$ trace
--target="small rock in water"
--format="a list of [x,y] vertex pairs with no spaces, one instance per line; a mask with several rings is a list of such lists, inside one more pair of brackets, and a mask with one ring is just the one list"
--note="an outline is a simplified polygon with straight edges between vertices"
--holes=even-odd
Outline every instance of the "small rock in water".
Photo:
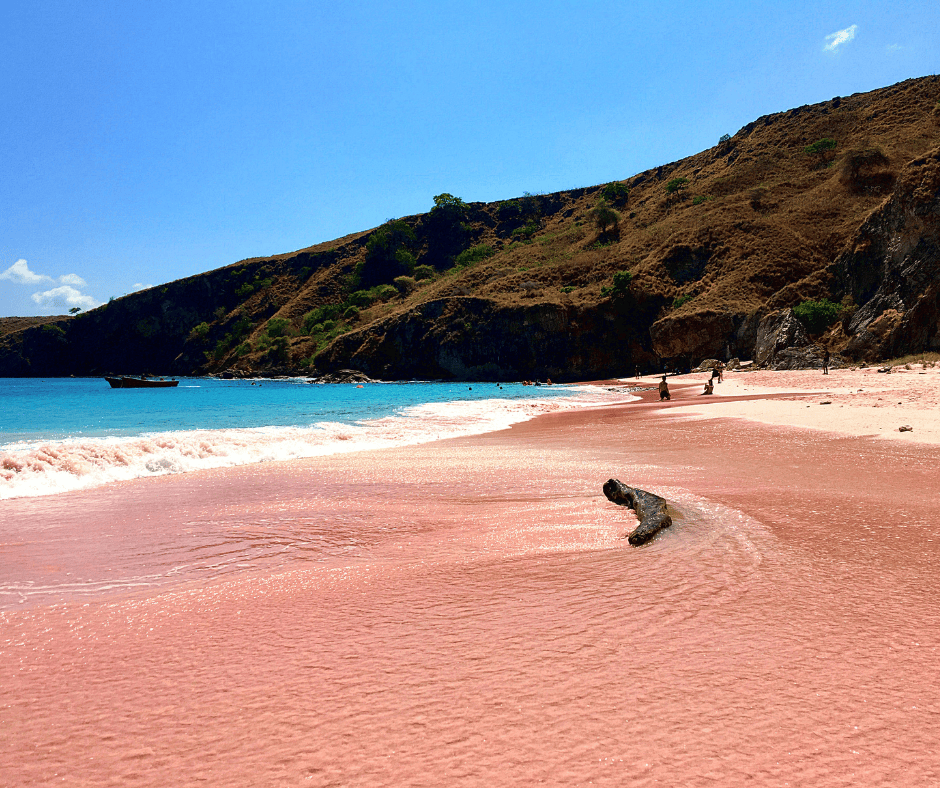
[[904,425],[900,427],[899,428],[899,432],[908,432],[913,431],[913,430],[912,426],[908,425]]

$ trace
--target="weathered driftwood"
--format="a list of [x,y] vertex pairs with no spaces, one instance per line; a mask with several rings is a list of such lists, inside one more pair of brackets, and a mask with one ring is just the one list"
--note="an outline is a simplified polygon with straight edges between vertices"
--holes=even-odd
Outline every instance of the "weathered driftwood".
[[629,544],[638,545],[643,544],[661,530],[668,527],[672,524],[672,519],[668,513],[666,501],[662,498],[646,491],[630,487],[615,479],[610,479],[603,486],[603,490],[608,499],[615,503],[628,506],[635,511],[640,521],[639,525],[628,537]]

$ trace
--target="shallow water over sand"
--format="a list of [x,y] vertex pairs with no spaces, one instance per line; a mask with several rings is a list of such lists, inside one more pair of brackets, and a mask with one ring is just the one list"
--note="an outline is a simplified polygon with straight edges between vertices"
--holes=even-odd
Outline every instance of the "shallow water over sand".
[[[6,527],[19,523],[26,554],[57,589],[9,601],[0,623],[0,785],[141,785],[684,785],[930,786],[940,782],[940,660],[934,568],[940,553],[940,518],[933,490],[938,452],[769,428],[664,421],[643,406],[549,416],[505,432],[405,449],[204,472],[2,505]],[[607,502],[599,489],[609,475],[660,492],[679,508],[675,527],[641,549],[619,537],[636,524],[630,513]],[[902,504],[895,514],[882,496],[889,491]]]

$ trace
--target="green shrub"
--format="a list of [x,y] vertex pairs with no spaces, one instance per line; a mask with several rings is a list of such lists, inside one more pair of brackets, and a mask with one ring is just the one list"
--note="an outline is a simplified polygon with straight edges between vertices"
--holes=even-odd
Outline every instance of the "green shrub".
[[628,271],[618,271],[613,276],[613,287],[615,292],[626,293],[632,281],[633,277],[632,273]]
[[360,310],[355,306],[349,306],[343,313],[343,319],[350,322],[354,322],[358,320],[360,316]]
[[306,313],[303,318],[301,332],[306,335],[312,335],[314,326],[321,323],[327,319],[336,318],[342,310],[342,306],[338,304],[324,304]]
[[269,358],[282,362],[286,362],[288,359],[288,339],[284,336],[280,336],[271,340],[271,347],[268,353]]
[[542,212],[540,202],[537,196],[529,192],[524,192],[522,197],[517,201],[519,205],[522,216],[528,218],[530,221],[540,216]]
[[419,265],[414,268],[414,279],[419,281],[421,280],[432,279],[435,275],[435,269],[429,265]]
[[501,221],[507,221],[522,217],[522,209],[518,201],[514,200],[507,200],[497,204],[496,212],[497,218]]
[[242,357],[246,355],[251,352],[251,347],[249,343],[242,343],[237,349],[236,353],[238,357]]
[[620,214],[609,205],[603,198],[594,208],[589,211],[589,214],[597,228],[602,233],[606,233],[608,229],[617,229],[620,219]]
[[526,241],[531,240],[532,236],[540,229],[540,224],[534,221],[530,221],[523,226],[514,229],[511,234],[513,238],[520,238]]
[[359,307],[360,309],[369,307],[376,299],[371,290],[358,290],[354,292],[347,298],[346,303],[353,306]]
[[837,148],[837,141],[831,138],[823,138],[804,148],[804,153],[811,155],[818,155],[832,151]]
[[391,220],[372,233],[367,242],[365,259],[356,266],[353,278],[353,286],[357,288],[369,288],[382,283],[390,283],[398,275],[410,275],[413,271],[415,260],[410,250],[416,242],[416,237],[411,227],[402,220]]
[[601,295],[605,297],[623,298],[629,294],[629,287],[632,281],[633,277],[632,273],[625,271],[618,271],[613,276],[613,282],[612,286],[601,287]]
[[253,326],[251,319],[246,315],[242,314],[232,327],[231,331],[231,335],[237,342],[252,332]]
[[237,287],[235,293],[240,299],[245,299],[258,291],[269,288],[273,283],[273,279],[269,277],[261,280],[260,275],[252,282],[247,282]]
[[231,335],[227,335],[219,340],[210,355],[216,360],[221,360],[229,350],[232,338]]
[[397,288],[389,284],[382,284],[372,289],[375,300],[382,301],[386,301],[399,295]]
[[416,288],[416,282],[414,277],[408,276],[400,276],[395,278],[393,283],[396,288],[403,296],[411,293]]
[[463,211],[467,207],[463,200],[448,193],[444,193],[439,195],[434,196],[433,200],[435,204],[431,211],[444,210],[456,210]]
[[201,342],[206,340],[210,329],[208,323],[203,322],[193,327],[189,335],[189,339],[193,341],[197,341]]
[[273,318],[266,324],[265,332],[270,338],[275,338],[286,336],[289,325],[289,321],[287,319],[279,318]]
[[620,182],[613,182],[604,186],[601,192],[601,198],[610,203],[617,204],[626,202],[629,196],[630,190],[626,185]]
[[665,189],[667,194],[674,194],[679,192],[687,187],[689,183],[688,179],[683,177],[679,177],[671,180],[667,183]]
[[468,266],[493,256],[497,252],[490,246],[485,244],[481,244],[463,251],[457,255],[454,261],[456,266]]
[[804,153],[815,158],[818,166],[831,161],[834,158],[837,145],[836,139],[828,138],[823,138],[804,148]]
[[309,276],[311,272],[311,267],[304,267],[299,270],[298,276],[301,281],[305,281]]
[[332,331],[337,325],[336,321],[332,319],[329,319],[324,321],[321,325],[321,332],[327,332]]
[[342,306],[338,304],[324,304],[312,310],[304,315],[303,322],[306,324],[312,324],[330,318],[334,318],[340,314]]
[[710,196],[703,195],[699,195],[694,197],[692,201],[692,205],[695,206],[702,204],[709,200],[714,199]]
[[695,297],[694,294],[685,294],[674,299],[673,303],[672,305],[673,309],[678,309],[682,306],[690,301]]
[[401,270],[411,273],[415,267],[416,261],[413,255],[409,250],[402,248],[395,251],[395,260]]
[[561,292],[568,294],[575,290],[575,286],[571,285],[566,285],[561,287]]
[[726,143],[724,142],[729,142],[731,138],[729,134],[725,133],[720,136],[719,140],[719,144]]
[[840,319],[843,306],[825,299],[818,301],[810,300],[802,302],[793,308],[794,315],[806,328],[809,333],[813,334],[820,333]]
[[44,333],[52,335],[58,337],[65,337],[65,332],[60,326],[50,323],[42,325],[42,330]]

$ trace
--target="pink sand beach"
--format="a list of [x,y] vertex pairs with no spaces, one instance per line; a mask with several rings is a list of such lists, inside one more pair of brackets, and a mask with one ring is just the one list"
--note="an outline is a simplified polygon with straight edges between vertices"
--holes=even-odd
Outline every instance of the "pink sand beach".
[[[869,371],[728,373],[713,397],[700,397],[705,374],[670,378],[673,400],[662,404],[652,389],[627,405],[544,415],[498,432],[414,446],[121,482],[97,489],[0,502],[0,576],[9,588],[30,589],[0,610],[0,786],[140,786],[935,786],[940,784],[940,606],[936,585],[940,550],[940,369],[916,367],[885,374]],[[637,525],[632,512],[607,502],[600,487],[611,476],[667,498],[675,525],[641,548],[622,538]]]

